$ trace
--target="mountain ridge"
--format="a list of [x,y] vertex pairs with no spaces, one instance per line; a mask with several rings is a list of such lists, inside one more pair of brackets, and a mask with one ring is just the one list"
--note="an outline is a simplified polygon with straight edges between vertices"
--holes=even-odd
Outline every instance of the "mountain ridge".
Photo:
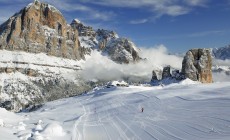
[[230,45],[227,46],[219,48],[213,48],[212,51],[213,56],[217,59],[225,60],[230,59]]
[[[140,59],[138,52],[138,50],[132,42],[123,38],[119,38],[115,32],[101,29],[96,31],[91,27],[87,27],[87,33],[89,28],[95,35],[93,40],[96,40],[95,45],[89,44],[79,39],[85,38],[91,41],[89,33],[83,36],[73,24],[68,24],[60,11],[52,5],[35,0],[34,2],[29,4],[20,11],[16,13],[0,26],[0,92],[0,107],[3,107],[9,110],[17,112],[26,109],[30,110],[48,101],[64,98],[81,94],[93,88],[95,83],[83,80],[80,75],[85,58],[93,54],[90,52],[96,50],[102,54],[100,55],[105,55],[112,60],[119,64],[124,63],[134,63]],[[83,23],[81,27],[86,27]],[[89,45],[87,47],[83,44]]]
[[[12,50],[12,51],[16,50],[28,52],[33,53],[38,53],[43,52],[49,55],[71,59],[77,59],[75,60],[85,59],[85,54],[90,54],[91,50],[97,49],[99,51],[106,54],[113,60],[118,63],[127,63],[139,61],[140,57],[134,43],[129,40],[125,38],[119,38],[115,32],[102,29],[95,31],[92,27],[83,25],[80,21],[75,20],[70,24],[68,24],[61,12],[56,8],[49,4],[40,2],[36,0],[32,3],[29,4],[11,17],[5,22],[0,26],[0,49]],[[83,39],[87,38],[88,42],[92,39],[97,41],[89,44]],[[84,28],[87,33],[90,31],[94,34],[85,34],[81,33]],[[112,38],[115,36],[112,36],[116,34],[116,38]]]

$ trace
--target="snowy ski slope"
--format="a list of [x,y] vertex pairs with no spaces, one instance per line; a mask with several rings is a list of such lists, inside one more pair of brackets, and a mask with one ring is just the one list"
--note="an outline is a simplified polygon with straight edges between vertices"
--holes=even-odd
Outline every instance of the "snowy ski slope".
[[[138,86],[122,87],[98,88],[91,92],[81,96],[64,99],[47,103],[40,109],[34,112],[28,113],[22,113],[16,114],[17,121],[3,120],[7,118],[1,118],[3,113],[10,113],[0,110],[0,118],[5,123],[5,127],[0,127],[0,139],[2,140],[7,137],[8,140],[19,139],[38,140],[42,139],[63,140],[135,140],[217,140],[230,140],[230,82],[207,84],[192,83],[189,79],[178,84],[173,84],[163,87],[148,87]],[[43,123],[35,125],[41,119]],[[24,126],[24,129],[18,129],[20,126]],[[140,112],[143,106],[144,112]]]

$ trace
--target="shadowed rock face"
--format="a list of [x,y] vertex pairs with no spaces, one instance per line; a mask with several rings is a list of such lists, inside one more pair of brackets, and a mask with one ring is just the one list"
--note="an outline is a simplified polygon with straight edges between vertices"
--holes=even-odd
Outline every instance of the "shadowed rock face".
[[85,26],[84,24],[77,20],[73,20],[71,24],[72,28],[76,29],[79,31],[79,35],[80,43],[81,43],[88,46],[92,49],[96,49],[106,54],[114,61],[118,63],[127,63],[125,64],[138,62],[141,58],[139,55],[139,50],[135,45],[133,42],[126,38],[122,38],[120,37],[113,31],[106,30],[102,29],[98,29],[97,31],[93,30],[93,28],[89,26]]
[[67,24],[62,14],[54,7],[48,4],[42,3],[38,1],[34,1],[36,2],[30,4],[19,12],[10,18],[5,23],[0,26],[0,48],[8,50],[17,50],[35,53],[43,52],[53,56],[69,58],[74,59],[79,59],[84,58],[84,54],[85,50],[80,47],[78,39],[78,30],[73,28]]
[[152,73],[152,77],[151,82],[159,81],[158,80],[158,78],[156,73],[153,69]]
[[167,66],[163,68],[162,79],[164,79],[168,78],[172,76],[170,72],[170,66]]
[[212,61],[211,54],[209,49],[192,49],[187,52],[185,57],[184,58],[182,65],[182,73],[185,77],[195,81],[199,81],[203,83],[212,83]]

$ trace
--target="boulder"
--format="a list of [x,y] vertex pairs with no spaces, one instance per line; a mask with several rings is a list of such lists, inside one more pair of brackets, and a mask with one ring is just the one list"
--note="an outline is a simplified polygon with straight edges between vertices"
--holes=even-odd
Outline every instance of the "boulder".
[[192,49],[187,52],[183,60],[182,65],[182,73],[186,79],[187,78],[188,78],[194,81],[199,81],[203,83],[212,83],[212,59],[211,54],[209,49]]
[[15,69],[10,67],[6,67],[8,68],[5,68],[5,72],[8,73],[16,72],[15,71]]
[[27,70],[26,68],[26,73],[28,76],[35,77],[37,76],[37,71],[36,71],[32,69],[28,68]]
[[153,69],[152,73],[152,77],[151,82],[159,81],[158,80],[158,78],[156,73]]
[[162,77],[162,79],[170,78],[172,76],[170,72],[170,68],[171,70],[170,66],[167,66],[163,68]]
[[177,80],[183,80],[184,78],[182,74],[181,74],[179,70],[173,70],[172,73],[172,77]]

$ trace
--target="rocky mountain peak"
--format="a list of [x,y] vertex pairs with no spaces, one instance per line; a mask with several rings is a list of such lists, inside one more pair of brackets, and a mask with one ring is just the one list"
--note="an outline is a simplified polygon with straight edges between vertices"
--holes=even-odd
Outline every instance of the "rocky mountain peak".
[[73,20],[71,24],[80,24],[82,22],[78,19],[77,18],[73,19]]
[[227,45],[229,46],[218,48],[216,48],[212,49],[212,53],[215,58],[223,60],[230,59],[230,45]]
[[186,77],[184,78],[188,78],[194,81],[199,81],[203,83],[212,83],[213,79],[212,78],[212,60],[211,53],[209,49],[192,49],[188,51],[185,56],[182,63],[182,74]]
[[106,54],[113,60],[119,63],[127,63],[139,61],[140,59],[138,51],[133,42],[128,39],[119,37],[118,34],[113,31],[101,29],[95,30],[90,26],[86,26],[79,19],[74,19],[70,25],[68,25],[63,15],[58,9],[51,5],[36,0],[27,6],[7,20],[4,24],[0,25],[0,49],[4,49],[13,51],[16,50],[23,51],[31,53],[38,53],[42,52],[50,55],[72,59],[84,59],[85,54],[89,54],[92,49],[100,50],[103,54]]
[[0,48],[8,50],[17,50],[24,51],[32,53],[36,53],[43,52],[49,55],[74,59],[79,59],[84,58],[84,54],[85,50],[80,47],[78,37],[78,30],[73,28],[67,24],[65,19],[61,12],[53,6],[46,3],[43,3],[36,0],[32,3],[31,3],[0,26]]
[[139,51],[133,42],[126,38],[123,38],[119,37],[117,33],[113,31],[109,30],[101,29],[94,30],[91,26],[87,26],[78,20],[73,20],[71,24],[71,27],[78,30],[79,32],[79,38],[81,46],[95,50],[95,49],[100,51],[107,55],[114,61],[118,63],[127,63],[139,61],[141,59],[139,55]]

